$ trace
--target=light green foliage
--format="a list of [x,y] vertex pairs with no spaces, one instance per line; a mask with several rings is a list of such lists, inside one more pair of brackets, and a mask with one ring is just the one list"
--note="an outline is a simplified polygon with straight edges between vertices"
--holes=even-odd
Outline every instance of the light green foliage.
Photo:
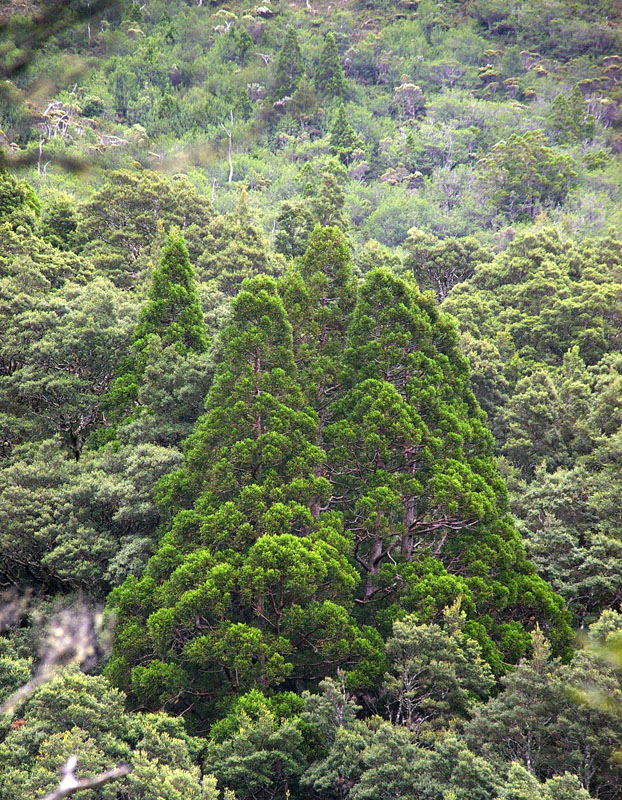
[[335,226],[345,231],[348,225],[346,216],[344,212],[345,194],[341,185],[344,177],[343,167],[335,169],[330,168],[322,171],[321,181],[316,194],[310,200],[309,206],[313,219],[322,226]]
[[[377,798],[385,800],[398,796],[412,800],[443,800],[448,797],[455,797],[464,800],[491,800],[495,798],[499,780],[492,767],[482,759],[470,752],[462,742],[454,737],[448,736],[438,741],[432,751],[417,747],[410,733],[405,728],[395,727],[376,718],[370,721],[367,730],[347,753],[351,758],[358,749],[359,770],[350,776],[350,782],[354,784],[348,794],[341,795],[357,800]],[[343,787],[345,780],[333,781],[337,788]]]
[[101,420],[101,399],[108,389],[112,375],[128,344],[129,332],[134,322],[134,303],[104,277],[99,276],[86,285],[67,282],[60,290],[49,292],[35,304],[30,304],[11,318],[1,346],[14,365],[3,381],[4,407],[18,417],[23,417],[35,424],[41,437],[60,433],[65,445],[77,461],[88,435]]
[[414,278],[422,291],[433,289],[440,303],[446,298],[455,284],[472,276],[476,264],[490,262],[493,254],[472,237],[452,238],[440,240],[417,229],[411,229],[404,244],[408,254],[404,264],[406,268],[412,270]]
[[238,800],[260,797],[269,800],[283,795],[302,773],[305,761],[302,750],[303,738],[298,721],[294,718],[279,718],[277,706],[266,701],[259,692],[240,698],[234,711],[218,724],[207,745],[205,761],[207,769],[214,773],[220,785],[233,790]]
[[197,276],[200,281],[213,285],[217,292],[228,298],[235,296],[239,290],[243,280],[258,274],[278,275],[282,270],[282,262],[270,250],[267,242],[261,231],[253,224],[244,190],[235,211],[227,214],[214,216],[207,228],[201,232],[201,240],[202,252],[196,263]]
[[[8,638],[1,638],[0,643],[0,702],[3,702],[22,686],[28,682],[31,676],[32,658],[20,656],[13,644]],[[3,731],[3,724],[1,730]]]
[[462,319],[462,326],[474,332],[463,341],[475,374],[475,392],[489,414],[499,447],[524,482],[514,487],[513,509],[529,542],[529,553],[542,573],[565,598],[579,625],[595,618],[602,609],[619,602],[618,560],[619,550],[614,495],[619,492],[619,477],[616,469],[620,422],[619,395],[620,367],[617,353],[610,352],[619,326],[615,311],[619,289],[621,248],[613,237],[586,241],[579,245],[563,240],[555,230],[544,228],[518,237],[488,265],[477,266],[473,277],[453,290],[444,307]]
[[199,196],[185,177],[171,181],[153,172],[133,173],[127,170],[112,172],[103,186],[80,211],[80,220],[76,234],[83,253],[89,257],[98,268],[118,285],[126,287],[135,284],[140,266],[139,255],[155,242],[159,231],[172,226],[180,227],[194,259],[198,254],[200,231],[212,217],[211,203]]
[[495,205],[512,220],[523,220],[533,218],[544,208],[560,205],[576,179],[573,160],[570,156],[556,153],[548,146],[542,132],[537,130],[521,134],[514,134],[506,141],[500,142],[492,148],[482,165],[484,183]]
[[281,207],[276,223],[274,244],[275,250],[290,259],[303,254],[306,248],[309,235],[313,227],[313,215],[305,203],[292,203],[286,201]]
[[357,706],[352,697],[347,690],[344,673],[340,673],[337,680],[328,677],[319,683],[321,694],[303,693],[305,708],[302,718],[318,729],[327,744],[332,744],[343,728],[352,724],[361,708]]
[[415,617],[406,617],[393,623],[393,635],[387,641],[386,648],[391,667],[385,678],[384,687],[388,694],[391,719],[397,724],[403,725],[414,732],[417,738],[424,736],[427,729],[438,727],[448,727],[452,720],[467,716],[471,707],[486,698],[494,683],[491,671],[481,656],[481,650],[475,642],[465,637],[461,629],[464,624],[464,614],[453,621],[457,626],[444,631],[437,625],[417,625]]
[[0,473],[1,498],[0,507],[4,522],[0,536],[0,547],[3,553],[2,578],[13,583],[31,583],[51,589],[60,583],[65,589],[82,590],[100,600],[111,586],[142,569],[153,547],[155,530],[160,518],[153,502],[153,485],[158,478],[178,465],[179,453],[147,443],[108,452],[101,457],[87,451],[78,462],[62,451],[57,440],[50,440],[23,450],[16,449],[11,462]]
[[513,762],[511,766],[507,777],[507,781],[500,794],[500,799],[505,800],[535,800],[542,797],[541,785],[526,769],[517,762]]
[[8,222],[14,227],[22,226],[33,227],[36,219],[41,209],[41,204],[33,189],[26,181],[18,180],[4,167],[0,165],[0,222]]
[[[556,660],[549,660],[550,649],[540,634],[535,633],[533,659],[522,662],[513,673],[503,679],[505,690],[477,712],[467,728],[467,740],[475,750],[487,756],[519,761],[529,773],[543,779],[569,771],[578,774],[582,787],[597,794],[619,791],[620,767],[610,761],[612,749],[617,747],[620,739],[615,712],[621,693],[620,678],[594,646],[589,644],[585,650],[576,653],[571,664],[567,667]],[[519,797],[532,782],[517,768],[514,773],[515,793],[507,796]],[[597,706],[580,703],[581,691],[608,698],[608,703]]]
[[75,236],[78,223],[78,217],[76,207],[72,197],[65,192],[60,192],[49,198],[43,210],[40,225],[41,236],[53,245],[61,250],[73,250],[75,245]]
[[0,745],[0,787],[6,800],[21,800],[50,791],[58,785],[58,769],[73,752],[79,754],[77,777],[91,776],[111,768],[124,761],[134,767],[123,783],[111,783],[96,793],[88,792],[89,796],[113,800],[130,792],[133,798],[152,800],[165,796],[171,800],[216,800],[220,796],[210,775],[202,779],[197,759],[200,743],[187,735],[181,722],[159,714],[131,716],[124,711],[124,696],[110,686],[104,678],[86,676],[72,669],[61,673],[32,694],[18,710],[19,715]]

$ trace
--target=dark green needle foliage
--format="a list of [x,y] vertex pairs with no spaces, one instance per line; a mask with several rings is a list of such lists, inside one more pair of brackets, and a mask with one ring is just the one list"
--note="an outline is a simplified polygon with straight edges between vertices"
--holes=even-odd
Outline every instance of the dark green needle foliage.
[[330,145],[331,153],[338,158],[345,164],[350,164],[355,151],[364,149],[365,145],[362,139],[355,131],[347,118],[345,106],[341,103],[336,114],[330,130]]
[[314,442],[319,418],[304,402],[292,350],[292,330],[273,280],[263,277],[247,280],[232,306],[231,319],[220,336],[221,359],[206,402],[206,411],[186,443],[184,467],[160,483],[161,507],[176,513],[141,581],[129,580],[110,600],[124,621],[117,642],[131,641],[130,649],[118,645],[108,673],[144,704],[183,708],[196,706],[195,691],[203,698],[193,714],[208,715],[232,693],[317,679],[341,666],[358,667],[357,680],[364,683],[382,665],[379,636],[370,629],[358,626],[349,611],[359,575],[349,562],[350,540],[338,514],[319,511],[331,492],[327,479],[315,474],[324,454]]
[[292,97],[303,75],[303,62],[297,35],[294,27],[289,27],[283,45],[276,61],[273,78],[273,96],[276,101],[284,97]]
[[148,363],[152,354],[157,360],[158,354],[166,354],[166,348],[173,348],[177,357],[182,358],[191,354],[203,355],[208,349],[209,341],[200,301],[194,282],[194,275],[183,236],[175,229],[166,240],[159,265],[154,270],[146,304],[141,310],[132,338],[132,348],[118,376],[111,387],[104,401],[106,411],[114,422],[120,422],[135,407]]
[[345,76],[342,68],[333,33],[329,32],[326,37],[314,78],[317,91],[326,97],[344,99],[347,91]]

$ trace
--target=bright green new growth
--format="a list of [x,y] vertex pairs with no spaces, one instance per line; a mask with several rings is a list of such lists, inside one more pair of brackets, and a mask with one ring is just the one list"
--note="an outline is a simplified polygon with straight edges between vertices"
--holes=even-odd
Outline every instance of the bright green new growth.
[[[498,673],[529,648],[529,616],[540,617],[560,650],[566,645],[568,633],[561,604],[527,561],[507,511],[505,492],[492,460],[491,440],[469,385],[469,372],[453,325],[429,298],[385,270],[372,270],[357,294],[348,245],[339,229],[315,227],[305,254],[279,287],[270,277],[260,276],[244,281],[219,340],[219,361],[203,415],[185,445],[184,465],[159,483],[159,505],[172,519],[142,578],[130,578],[110,596],[122,623],[108,674],[143,705],[191,712],[198,719],[210,719],[232,696],[252,690],[299,689],[343,668],[350,686],[362,688],[379,682],[386,662],[378,631],[356,623],[356,606],[366,609],[361,619],[381,629],[408,610],[421,622],[435,623],[446,606],[464,598],[463,635],[479,640],[483,655]],[[487,678],[478,669],[463,678],[484,695]]]
[[[371,629],[358,626],[349,611],[358,577],[348,558],[351,544],[338,515],[318,510],[329,499],[329,481],[314,474],[324,455],[314,442],[318,423],[316,414],[304,404],[292,350],[292,329],[272,278],[258,277],[246,281],[233,304],[231,318],[221,335],[221,360],[206,402],[206,411],[185,446],[185,465],[160,483],[161,507],[176,513],[141,581],[130,579],[110,599],[124,621],[109,674],[146,705],[163,704],[180,710],[195,705],[194,715],[207,716],[232,693],[316,680],[339,667],[368,663],[359,678],[360,682],[382,662],[380,639]],[[197,690],[203,699],[199,705],[192,695]]]

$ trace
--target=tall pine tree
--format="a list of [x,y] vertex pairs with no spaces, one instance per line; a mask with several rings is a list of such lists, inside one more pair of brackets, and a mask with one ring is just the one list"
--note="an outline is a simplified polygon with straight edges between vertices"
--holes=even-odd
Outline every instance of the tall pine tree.
[[470,387],[469,367],[459,351],[457,333],[451,318],[439,312],[431,297],[419,294],[415,286],[400,280],[384,269],[371,271],[361,289],[350,327],[344,381],[352,387],[335,410],[335,422],[326,431],[333,488],[355,541],[354,557],[362,568],[363,600],[369,611],[386,603],[386,598],[429,619],[458,594],[463,594],[470,605],[471,631],[480,638],[496,668],[500,669],[502,658],[516,659],[531,643],[522,624],[539,615],[560,646],[567,645],[569,633],[562,602],[537,575],[525,556],[522,543],[509,515],[505,488],[493,461],[492,440]]
[[325,44],[322,50],[315,75],[315,86],[318,92],[327,97],[336,98],[343,100],[347,92],[345,77],[341,64],[333,34],[329,32],[326,37]]
[[187,352],[205,353],[210,345],[199,297],[194,282],[194,275],[183,236],[174,229],[167,238],[159,264],[154,270],[146,304],[141,310],[133,335],[132,349],[104,400],[104,406],[111,421],[118,422],[131,411],[137,399],[152,345],[160,348],[172,346],[178,355],[183,357]]
[[318,417],[306,404],[298,383],[292,348],[292,330],[274,282],[265,276],[247,280],[232,307],[232,316],[220,339],[221,360],[206,402],[206,411],[186,444],[184,466],[160,483],[160,506],[174,516],[142,579],[131,578],[110,597],[122,623],[108,673],[141,704],[184,710],[194,706],[198,717],[209,716],[227,696],[257,687],[296,686],[299,681],[315,681],[343,666],[359,669],[358,681],[377,674],[382,664],[381,642],[376,632],[356,624],[350,612],[358,576],[349,559],[351,545],[338,514],[311,510],[327,503],[331,485],[314,471],[324,455],[315,443]]
[[330,132],[330,147],[331,153],[339,158],[346,165],[350,163],[353,155],[356,150],[362,150],[364,147],[364,143],[360,136],[356,133],[348,121],[344,105],[341,103],[334,120]]
[[303,62],[296,32],[294,28],[290,27],[287,32],[286,37],[276,62],[273,80],[273,89],[272,96],[275,101],[287,96],[292,97],[303,75]]

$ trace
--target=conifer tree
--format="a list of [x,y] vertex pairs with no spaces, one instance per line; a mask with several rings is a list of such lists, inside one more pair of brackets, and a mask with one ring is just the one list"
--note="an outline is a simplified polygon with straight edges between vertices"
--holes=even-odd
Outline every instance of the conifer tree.
[[352,159],[352,155],[356,149],[364,149],[364,143],[360,136],[356,133],[348,121],[344,105],[341,104],[332,125],[330,133],[330,145],[331,153],[336,156],[345,164],[349,164]]
[[276,228],[274,238],[274,249],[289,259],[302,255],[305,251],[310,233],[313,227],[313,215],[304,202],[294,203],[286,200],[281,206],[279,214],[276,220]]
[[341,230],[336,227],[323,227],[317,225],[310,236],[308,246],[296,269],[291,272],[283,290],[294,332],[294,351],[300,374],[300,379],[308,402],[319,415],[321,431],[329,417],[329,407],[338,393],[347,326],[356,301],[356,286],[350,249]]
[[266,276],[247,280],[233,304],[230,323],[223,330],[220,343],[221,360],[206,401],[206,411],[187,442],[184,467],[160,483],[160,505],[175,515],[141,581],[131,578],[110,597],[122,621],[117,648],[108,673],[142,703],[184,709],[201,701],[195,713],[205,717],[228,694],[321,678],[341,666],[361,670],[358,680],[380,669],[383,659],[379,634],[356,624],[349,611],[358,577],[349,561],[350,543],[339,516],[328,512],[313,514],[311,509],[328,503],[329,481],[313,473],[324,455],[314,443],[318,416],[306,406],[298,381],[292,349],[292,331],[274,281]]
[[160,263],[154,270],[146,304],[139,314],[139,319],[133,333],[132,349],[104,400],[104,406],[113,420],[119,422],[136,401],[149,355],[150,347],[156,336],[163,347],[172,346],[181,357],[190,351],[199,354],[207,351],[209,340],[186,246],[180,232],[174,231],[169,234],[163,250]]
[[309,204],[311,213],[316,222],[323,226],[335,226],[344,231],[349,228],[349,221],[344,211],[345,201],[345,193],[342,186],[345,175],[345,169],[335,158],[333,161],[338,165],[339,169],[335,170],[331,168],[323,169],[320,186],[316,195],[312,197]]
[[138,323],[134,332],[134,347],[139,351],[143,349],[149,336],[154,334],[159,336],[165,345],[174,344],[184,349],[190,349],[196,352],[205,352],[209,343],[199,299],[194,283],[193,271],[183,237],[177,232],[172,232],[169,236],[163,251],[159,266],[154,270],[146,306],[141,310]]
[[328,97],[332,97],[344,99],[347,91],[345,77],[341,64],[334,37],[331,31],[326,36],[324,48],[322,50],[315,76],[315,84],[317,91]]
[[303,62],[296,32],[294,28],[290,27],[287,32],[285,40],[278,57],[274,73],[274,82],[273,97],[277,100],[287,96],[292,97],[303,75]]
[[236,210],[220,215],[216,215],[204,229],[202,235],[203,251],[196,264],[197,274],[200,280],[213,286],[216,292],[225,297],[233,297],[237,294],[244,279],[259,274],[276,275],[282,267],[280,260],[269,251],[268,243],[262,233],[254,224],[245,189],[242,189]]
[[[488,631],[497,641],[511,629],[514,635],[505,642],[505,657],[518,658],[531,642],[520,624],[535,614],[544,616],[558,645],[566,646],[569,632],[563,605],[526,560],[522,544],[509,515],[505,488],[494,464],[491,438],[470,387],[468,365],[458,349],[458,337],[452,320],[439,312],[431,299],[383,269],[370,272],[361,288],[349,331],[345,379],[351,388],[335,410],[335,421],[326,432],[334,495],[340,497],[347,522],[355,537],[354,555],[363,572],[363,602],[373,602],[396,591],[395,599],[399,604],[399,583],[409,610],[423,612],[427,596],[438,599],[452,583],[454,592],[466,594],[477,617],[497,613],[495,624],[489,616]],[[490,651],[493,646],[486,631],[479,629]],[[401,561],[414,567],[395,566]],[[458,576],[454,582],[446,573]],[[432,589],[431,580],[440,582]]]
[[594,134],[594,117],[588,113],[586,104],[579,87],[575,86],[568,98],[561,92],[555,99],[549,113],[549,124],[555,133],[556,138],[560,141],[572,144],[578,142],[591,139]]

